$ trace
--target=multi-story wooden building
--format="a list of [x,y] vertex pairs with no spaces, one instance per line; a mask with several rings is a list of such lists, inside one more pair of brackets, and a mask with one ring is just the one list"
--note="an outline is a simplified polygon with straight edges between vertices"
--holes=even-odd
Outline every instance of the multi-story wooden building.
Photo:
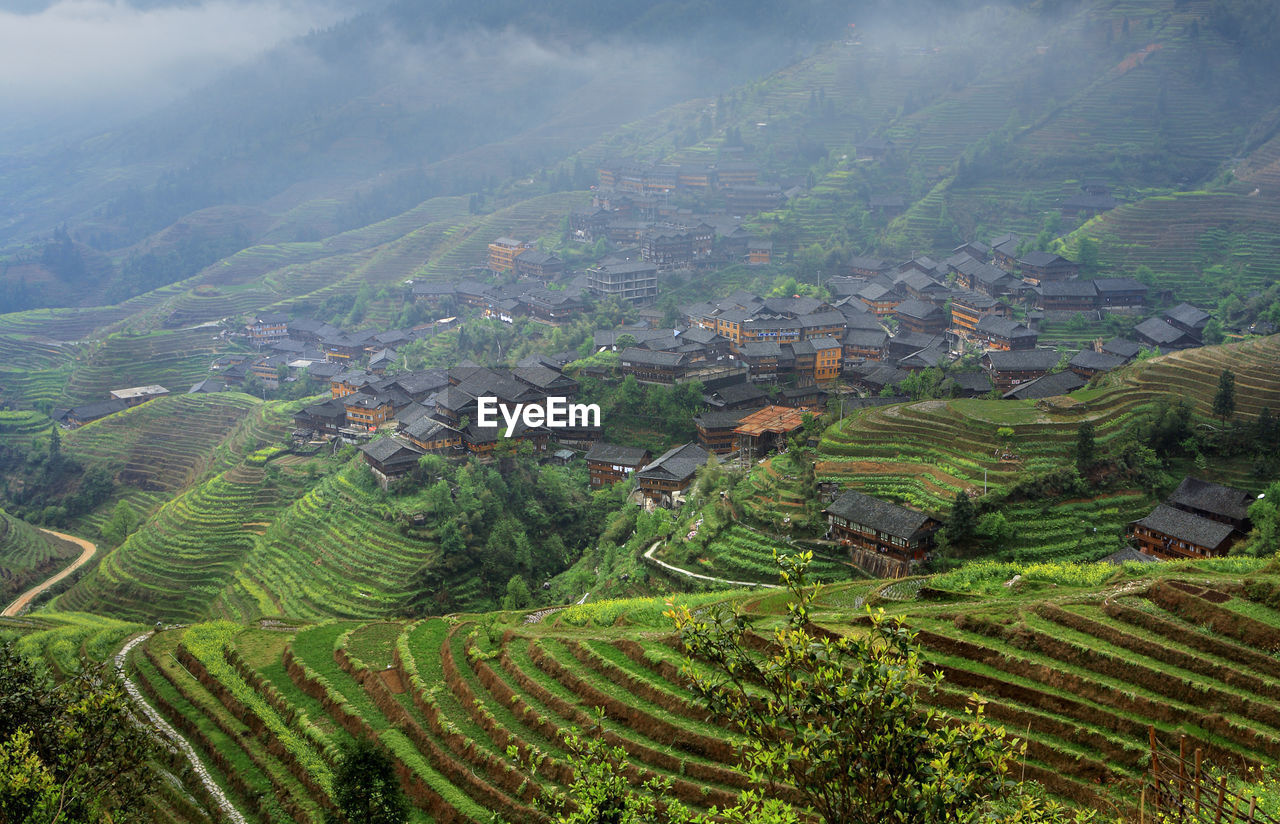
[[602,488],[626,479],[651,462],[651,454],[643,448],[625,446],[596,441],[585,456],[591,488]]
[[647,506],[677,506],[683,499],[683,494],[692,483],[697,470],[706,463],[710,456],[708,452],[696,444],[691,443],[671,449],[636,473],[637,483]]
[[504,272],[513,271],[516,259],[530,247],[523,242],[506,236],[496,239],[488,245],[488,267],[495,272]]
[[718,454],[729,454],[735,447],[735,429],[743,418],[755,410],[736,409],[704,412],[694,417],[694,422],[698,432],[697,443],[706,450]]
[[847,364],[858,359],[877,361],[883,360],[888,342],[888,334],[881,329],[848,329],[842,339],[843,349],[843,361]]
[[1143,552],[1165,559],[1178,559],[1214,557],[1226,555],[1234,543],[1242,537],[1235,527],[1162,504],[1145,517],[1128,525],[1127,534]]
[[843,353],[843,347],[840,341],[833,338],[825,337],[807,341],[814,349],[813,380],[819,383],[831,381],[839,377],[842,371]]
[[1038,341],[1038,334],[1027,327],[1010,319],[994,315],[988,315],[980,320],[971,335],[974,340],[991,350],[1012,351],[1035,349]]
[[951,325],[958,333],[973,332],[982,319],[991,316],[1003,314],[1003,306],[992,296],[976,290],[956,290],[951,297]]
[[424,453],[414,446],[394,437],[383,437],[372,441],[359,448],[368,466],[382,488],[387,489],[390,483],[411,473]]
[[246,326],[246,330],[251,343],[256,346],[264,346],[288,337],[289,316],[282,313],[269,313],[255,317],[251,323]]
[[941,308],[931,302],[914,299],[904,300],[895,307],[892,314],[898,321],[900,327],[912,332],[924,334],[936,334],[942,332],[946,327],[946,318]]
[[360,392],[343,396],[348,427],[370,430],[374,429],[394,418],[394,412],[393,405],[390,399],[377,397]]
[[1079,274],[1079,264],[1052,253],[1032,250],[1017,260],[1018,271],[1024,281],[1036,285],[1049,281],[1062,281],[1076,278]]
[[514,258],[514,271],[518,276],[548,280],[556,278],[564,273],[564,262],[556,255],[536,249],[528,249]]
[[990,351],[984,355],[982,362],[997,390],[1005,392],[1020,384],[1046,375],[1056,366],[1060,358],[1056,351],[1041,349],[1007,351]]
[[830,537],[847,546],[890,555],[901,560],[916,562],[923,561],[934,545],[936,533],[941,526],[940,522],[925,514],[854,491],[846,491],[823,511],[827,517]]
[[686,353],[659,351],[629,347],[620,354],[620,371],[625,375],[634,375],[638,381],[649,383],[672,384],[685,375],[688,368],[689,357]]
[[1097,309],[1099,298],[1094,281],[1067,280],[1065,281],[1046,281],[1039,285],[1039,305],[1044,311],[1069,312],[1089,312]]

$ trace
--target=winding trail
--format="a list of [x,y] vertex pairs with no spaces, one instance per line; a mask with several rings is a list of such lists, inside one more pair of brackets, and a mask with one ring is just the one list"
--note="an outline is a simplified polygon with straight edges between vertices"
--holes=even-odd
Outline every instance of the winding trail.
[[55,584],[61,581],[88,562],[97,551],[96,545],[86,540],[74,536],[45,529],[39,531],[60,539],[77,544],[83,549],[79,558],[59,572],[21,595],[0,613],[0,617],[16,617],[29,605],[34,598]]
[[690,578],[740,587],[772,589],[781,589],[778,585],[755,582],[735,581],[697,573],[669,564],[654,557],[654,552],[662,543],[662,539],[653,543],[644,554],[644,558],[671,572]]
[[126,674],[127,656],[132,649],[152,636],[155,632],[148,632],[131,638],[114,657],[114,667],[131,699],[139,708],[153,727],[186,757],[205,788],[223,814],[225,820],[234,824],[247,824],[246,820],[210,775],[190,743],[175,730],[143,697],[140,690]]

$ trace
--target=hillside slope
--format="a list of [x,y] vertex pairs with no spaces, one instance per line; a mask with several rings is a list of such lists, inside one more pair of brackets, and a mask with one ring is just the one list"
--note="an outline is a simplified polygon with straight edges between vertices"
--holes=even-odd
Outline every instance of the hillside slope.
[[[487,821],[494,810],[509,820],[543,821],[533,807],[540,791],[566,786],[562,730],[591,726],[594,706],[604,707],[604,737],[627,751],[636,775],[670,778],[673,795],[698,808],[731,801],[748,780],[732,769],[734,738],[691,700],[683,686],[661,599],[576,606],[529,624],[521,613],[384,623],[334,622],[305,626],[277,622],[261,629],[218,622],[158,633],[133,653],[130,663],[146,694],[206,753],[250,819],[317,821],[327,806],[336,752],[354,736],[372,736],[393,756],[414,806],[434,820]],[[862,604],[884,605],[918,631],[928,662],[945,676],[940,690],[924,699],[947,716],[960,714],[974,692],[986,700],[987,717],[1029,742],[1019,776],[1043,782],[1053,793],[1085,807],[1126,812],[1136,809],[1138,781],[1146,767],[1147,726],[1172,747],[1184,733],[1214,763],[1233,768],[1270,761],[1280,752],[1280,719],[1270,707],[1280,676],[1271,653],[1280,641],[1276,570],[1254,560],[1234,560],[1120,568],[1067,566],[985,567],[923,582],[861,583],[828,588],[818,602],[817,623],[834,631],[857,633]],[[694,606],[731,601],[751,614],[756,632],[766,634],[782,613],[782,596],[676,596]],[[545,753],[548,760],[532,778],[505,755],[510,746]],[[1020,570],[1023,583],[1010,589],[1003,582]]]

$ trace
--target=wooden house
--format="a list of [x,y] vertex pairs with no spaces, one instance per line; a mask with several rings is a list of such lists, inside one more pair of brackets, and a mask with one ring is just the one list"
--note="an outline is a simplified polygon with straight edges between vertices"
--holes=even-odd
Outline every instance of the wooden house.
[[643,448],[624,446],[596,441],[586,454],[586,458],[591,488],[602,488],[626,479],[651,462],[651,453]]
[[636,472],[637,484],[647,506],[677,506],[683,499],[683,494],[692,483],[697,470],[706,463],[711,454],[696,444],[689,443],[670,450],[651,463]]
[[379,484],[384,490],[388,488],[390,483],[411,473],[424,453],[416,447],[394,437],[383,437],[358,447],[363,457]]
[[1059,356],[1056,351],[1041,349],[1007,351],[990,351],[983,356],[982,363],[997,390],[1006,392],[1018,385],[1046,375],[1058,364]]
[[928,515],[854,491],[847,491],[822,511],[828,521],[829,536],[846,546],[886,554],[905,561],[923,561],[935,542],[935,537],[942,524]]

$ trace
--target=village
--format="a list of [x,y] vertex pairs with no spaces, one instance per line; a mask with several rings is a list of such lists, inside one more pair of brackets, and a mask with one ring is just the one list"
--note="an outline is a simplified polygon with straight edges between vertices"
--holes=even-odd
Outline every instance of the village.
[[[300,380],[328,396],[295,412],[294,447],[313,452],[327,444],[354,443],[384,490],[412,473],[424,455],[491,461],[522,450],[552,462],[585,460],[592,488],[633,480],[632,501],[647,508],[680,506],[697,473],[712,457],[744,467],[786,447],[809,420],[907,400],[960,397],[1035,400],[1065,395],[1138,358],[1202,345],[1211,314],[1185,302],[1152,314],[1148,286],[1131,277],[1081,278],[1081,266],[1058,255],[1031,250],[1014,234],[962,244],[941,262],[922,255],[897,263],[861,255],[802,294],[764,296],[740,288],[723,297],[658,308],[666,279],[677,273],[683,280],[724,265],[769,266],[773,246],[743,229],[742,217],[776,206],[789,196],[781,186],[761,186],[753,164],[735,161],[694,168],[618,163],[602,165],[592,208],[568,215],[568,242],[602,247],[606,254],[577,270],[531,241],[494,237],[472,278],[450,284],[406,281],[404,298],[436,319],[407,329],[353,330],[281,312],[257,314],[227,336],[231,351],[212,362],[210,377],[189,388],[192,393],[225,391],[253,384],[263,393]],[[549,407],[576,398],[583,374],[615,385],[628,379],[647,386],[696,386],[703,408],[691,416],[697,438],[655,456],[648,448],[605,441],[600,424],[550,428],[481,420],[480,403]],[[482,365],[464,360],[441,369],[409,370],[398,349],[458,328],[468,318],[514,324],[519,317],[550,330],[580,322],[602,304],[622,309],[623,323],[595,330],[578,350],[529,355],[510,365]],[[1125,560],[1222,555],[1247,531],[1245,493],[1188,478],[1167,503],[1128,528],[1136,547],[1122,552]],[[824,509],[830,540],[914,565],[927,559],[941,520],[903,506],[847,490]],[[1081,315],[1129,317],[1132,331],[1074,351],[1041,339],[1043,322]],[[105,401],[53,412],[60,425],[73,428],[173,391],[160,385],[117,389]],[[704,213],[672,205],[678,193],[714,196],[717,207]],[[1090,184],[1075,205],[1095,207],[1109,195],[1101,184]]]

